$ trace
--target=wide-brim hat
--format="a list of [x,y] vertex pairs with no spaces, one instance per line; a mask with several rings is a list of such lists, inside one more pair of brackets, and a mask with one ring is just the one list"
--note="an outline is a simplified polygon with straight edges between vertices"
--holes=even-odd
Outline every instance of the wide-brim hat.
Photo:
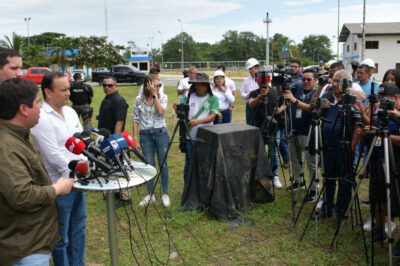
[[[203,73],[197,73],[196,78],[193,80],[189,80],[189,84],[197,84],[204,83],[208,85],[208,90],[212,95],[211,88],[209,77],[207,74]],[[195,91],[195,86],[191,86],[189,93]]]

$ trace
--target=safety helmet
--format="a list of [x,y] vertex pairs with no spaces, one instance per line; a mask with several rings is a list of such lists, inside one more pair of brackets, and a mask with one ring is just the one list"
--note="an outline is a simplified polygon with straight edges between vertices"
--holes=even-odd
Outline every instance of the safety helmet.
[[329,60],[327,63],[327,67],[329,68],[334,64],[338,62],[337,60],[331,59],[333,60]]
[[368,58],[366,58],[366,59],[362,61],[360,65],[365,65],[371,68],[375,68],[375,63],[372,59]]
[[249,69],[257,65],[259,65],[259,61],[254,58],[251,58],[247,60],[245,65],[246,69]]
[[220,76],[225,77],[225,75],[223,71],[221,70],[216,70],[214,73],[214,78],[219,77]]

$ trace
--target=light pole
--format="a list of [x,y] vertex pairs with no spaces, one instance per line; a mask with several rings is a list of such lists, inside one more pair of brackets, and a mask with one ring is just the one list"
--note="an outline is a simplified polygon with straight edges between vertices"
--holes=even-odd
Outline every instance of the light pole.
[[161,64],[162,64],[161,68],[163,68],[163,39],[162,32],[160,31],[158,31],[161,37]]
[[338,23],[337,28],[337,61],[339,61],[339,41],[340,31],[339,33],[340,29],[340,0],[338,0],[338,20],[337,25]]
[[104,0],[105,10],[105,29],[106,39],[108,39],[108,17],[107,4],[107,0]]
[[[154,36],[150,36],[149,38],[150,42],[150,49],[149,56],[151,52],[152,55],[153,54],[152,51],[152,42],[154,38]],[[152,66],[154,63],[154,58],[152,58]]]
[[184,69],[184,54],[183,45],[184,41],[183,30],[183,24],[181,19],[179,17],[178,21],[180,22],[181,26],[181,69]]
[[31,17],[25,17],[24,20],[26,22],[27,26],[27,30],[28,42],[28,46],[30,46],[30,35],[29,28],[29,24],[31,20]]
[[266,15],[266,19],[263,20],[263,23],[266,23],[266,66],[270,65],[269,64],[269,23],[273,22],[272,21],[272,19],[269,19],[269,14],[267,11]]

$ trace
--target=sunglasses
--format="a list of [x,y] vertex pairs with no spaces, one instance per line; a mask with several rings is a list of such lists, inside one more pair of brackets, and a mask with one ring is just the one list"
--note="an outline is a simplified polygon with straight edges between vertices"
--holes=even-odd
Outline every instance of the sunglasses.
[[110,88],[114,86],[114,84],[108,84],[104,83],[103,85],[102,83],[103,88]]
[[302,81],[305,82],[305,81],[310,82],[314,79],[311,78],[303,78]]
[[162,84],[160,83],[155,86],[159,89],[162,87]]

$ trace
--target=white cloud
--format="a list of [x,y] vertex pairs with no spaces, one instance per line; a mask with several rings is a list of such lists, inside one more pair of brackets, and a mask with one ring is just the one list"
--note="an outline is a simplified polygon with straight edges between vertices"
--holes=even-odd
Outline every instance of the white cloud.
[[286,0],[282,1],[282,3],[287,6],[301,6],[313,4],[317,4],[322,2],[324,0],[301,0],[303,1],[297,0],[299,1],[291,0]]

